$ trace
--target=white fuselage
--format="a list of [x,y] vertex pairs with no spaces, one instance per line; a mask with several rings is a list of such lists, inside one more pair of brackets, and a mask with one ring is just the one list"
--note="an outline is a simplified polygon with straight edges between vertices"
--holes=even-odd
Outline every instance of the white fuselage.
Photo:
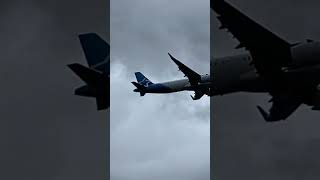
[[147,87],[144,91],[147,93],[169,93],[181,91],[189,90],[191,91],[199,89],[209,88],[210,86],[210,75],[203,75],[202,74],[200,83],[196,86],[192,86],[187,78],[178,80],[165,82],[161,83],[153,84]]
[[[237,92],[268,92],[264,82],[259,76],[256,71],[255,66],[251,63],[252,61],[250,54],[248,54],[212,59],[211,61],[210,68],[212,82],[211,91],[211,95],[220,95]],[[320,80],[320,42],[310,42],[306,43],[302,43],[291,48],[292,59],[291,64],[284,68],[285,75],[290,84],[291,87],[304,91],[305,86],[303,85],[314,83],[319,84]],[[320,89],[315,87],[314,94],[310,94],[310,104],[320,104]]]

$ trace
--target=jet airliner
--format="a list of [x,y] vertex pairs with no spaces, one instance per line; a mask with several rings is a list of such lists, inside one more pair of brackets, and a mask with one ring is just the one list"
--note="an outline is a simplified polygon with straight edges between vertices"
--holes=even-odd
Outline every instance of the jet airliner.
[[132,84],[137,88],[133,91],[135,92],[139,92],[141,97],[142,96],[143,96],[147,93],[169,93],[181,91],[194,91],[196,95],[192,96],[191,96],[193,100],[197,100],[201,98],[204,94],[209,94],[210,75],[206,74],[207,75],[201,75],[191,69],[172,56],[169,52],[168,54],[173,61],[173,62],[177,64],[179,69],[184,73],[187,78],[179,80],[161,83],[158,83],[154,84],[140,72],[135,72],[135,77],[136,75],[137,82],[132,82]]
[[[185,71],[189,82],[189,90],[193,90],[200,95],[195,99],[199,99],[201,94],[206,94],[212,96],[228,94],[238,92],[267,93],[272,97],[269,101],[272,105],[268,112],[260,106],[256,106],[263,118],[268,122],[278,121],[287,119],[300,105],[305,104],[311,107],[312,110],[320,110],[320,42],[308,39],[306,41],[295,43],[288,42],[254,21],[224,0],[211,0],[210,5],[212,10],[217,14],[217,18],[221,24],[220,29],[225,29],[232,34],[234,38],[240,42],[235,48],[245,48],[249,53],[239,55],[220,58],[212,58],[210,62],[211,74],[209,81],[203,82],[201,78],[193,73],[186,73],[191,70]],[[134,83],[141,95],[148,92],[156,92],[153,88],[149,89],[145,84],[140,84],[138,79],[138,83]],[[165,88],[173,89],[174,86],[167,82]],[[140,80],[144,78],[140,74],[135,74]],[[186,90],[182,88],[175,90]],[[156,84],[154,89],[158,89]],[[209,86],[202,86],[205,84]]]
[[80,96],[88,97],[92,97],[96,99],[97,109],[102,110],[109,108],[110,104],[110,48],[109,44],[104,41],[101,37],[94,33],[88,33],[84,34],[79,35],[80,42],[86,58],[89,68],[77,63],[70,64],[67,66],[87,84],[75,89],[74,94]]

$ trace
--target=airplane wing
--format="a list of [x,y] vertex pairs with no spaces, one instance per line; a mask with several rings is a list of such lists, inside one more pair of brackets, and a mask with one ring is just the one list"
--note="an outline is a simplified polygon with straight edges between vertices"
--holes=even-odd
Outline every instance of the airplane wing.
[[258,106],[257,107],[264,119],[269,122],[275,121],[284,120],[292,114],[303,102],[302,100],[296,97],[293,97],[288,96],[284,97],[273,97],[272,100],[273,103],[271,109],[270,107],[269,113],[265,111],[262,107]]
[[217,18],[221,23],[220,29],[226,29],[233,34],[233,36],[241,43],[235,48],[244,48],[249,51],[252,57],[252,63],[255,67],[260,77],[264,79],[270,89],[271,95],[273,91],[285,87],[285,83],[282,68],[287,66],[291,60],[291,50],[290,52],[291,45],[287,42],[265,28],[255,22],[232,6],[224,0],[211,0],[210,5],[213,10],[218,14]]
[[189,80],[190,84],[193,86],[199,85],[198,84],[201,80],[201,75],[200,75],[185,65],[175,58],[169,53],[168,54],[173,61],[178,65],[179,70],[181,70]]

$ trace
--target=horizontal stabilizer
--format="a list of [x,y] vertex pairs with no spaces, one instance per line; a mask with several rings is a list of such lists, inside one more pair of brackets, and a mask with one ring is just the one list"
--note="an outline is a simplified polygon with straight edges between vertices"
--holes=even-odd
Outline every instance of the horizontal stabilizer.
[[76,74],[85,82],[90,85],[96,86],[104,77],[101,73],[77,63],[72,63],[74,64],[69,64],[68,67]]
[[146,88],[146,87],[136,82],[131,82],[137,89],[134,90],[134,92],[140,92],[140,96],[143,96],[147,93],[144,92]]
[[201,91],[195,91],[195,95],[190,97],[194,100],[198,100],[202,98],[201,97],[205,94]]

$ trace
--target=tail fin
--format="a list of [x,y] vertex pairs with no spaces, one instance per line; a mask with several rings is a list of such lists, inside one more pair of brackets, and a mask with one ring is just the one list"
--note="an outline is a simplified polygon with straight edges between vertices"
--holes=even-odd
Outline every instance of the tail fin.
[[108,74],[110,70],[109,69],[109,64],[110,48],[109,44],[104,41],[101,37],[94,33],[87,33],[85,34],[80,34],[79,37],[81,44],[87,60],[87,62],[90,68],[93,68],[103,72],[104,73]]
[[140,72],[135,72],[135,74],[137,81],[139,84],[144,86],[145,87],[150,86],[148,85],[154,84]]

